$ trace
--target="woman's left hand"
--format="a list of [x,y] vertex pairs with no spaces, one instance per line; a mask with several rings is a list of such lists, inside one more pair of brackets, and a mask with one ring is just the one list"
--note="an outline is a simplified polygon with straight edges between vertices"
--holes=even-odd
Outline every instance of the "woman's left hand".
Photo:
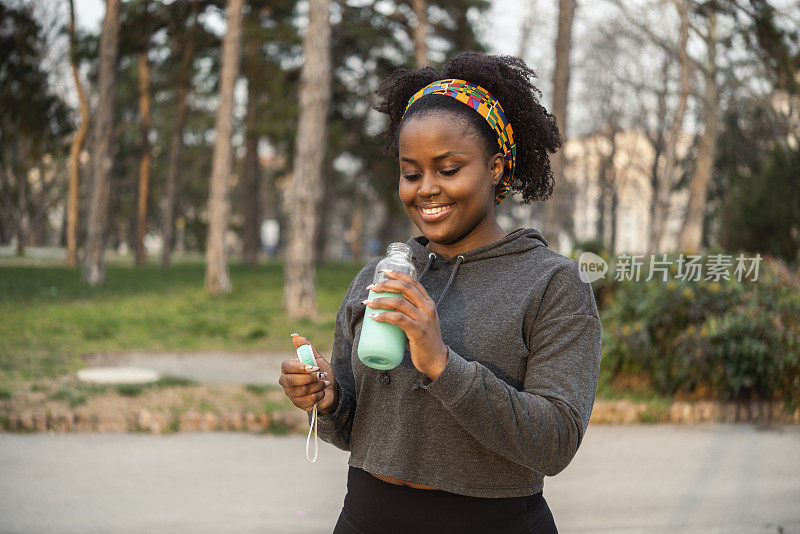
[[406,273],[390,270],[383,270],[388,279],[366,287],[377,293],[384,292],[399,293],[402,297],[382,297],[363,301],[368,307],[394,311],[377,312],[373,319],[381,322],[392,323],[404,330],[408,339],[411,358],[414,366],[431,380],[435,380],[445,367],[449,352],[443,340],[436,306],[423,286],[415,279]]

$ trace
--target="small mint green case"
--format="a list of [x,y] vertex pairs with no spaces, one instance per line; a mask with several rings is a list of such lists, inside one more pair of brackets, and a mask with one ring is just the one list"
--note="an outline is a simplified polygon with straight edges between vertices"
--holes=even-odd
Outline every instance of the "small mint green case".
[[299,359],[302,362],[309,365],[315,366],[317,365],[314,357],[312,348],[310,344],[304,344],[299,347],[296,352]]

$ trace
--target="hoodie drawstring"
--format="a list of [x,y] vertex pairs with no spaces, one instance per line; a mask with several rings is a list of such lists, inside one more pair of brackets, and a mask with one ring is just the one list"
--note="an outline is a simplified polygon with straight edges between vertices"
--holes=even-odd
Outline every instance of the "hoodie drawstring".
[[[436,302],[435,307],[438,308],[454,279],[461,264],[464,260],[464,255],[459,255],[455,262],[449,278],[441,294]],[[420,281],[428,271],[433,262],[437,257],[435,253],[432,252],[428,254],[428,261],[425,267],[419,276],[417,281]],[[422,377],[425,376],[418,372],[419,378],[414,384],[412,388],[416,390],[424,387],[422,384]],[[388,371],[383,371],[382,375],[379,379],[385,384],[389,381]]]
[[464,258],[461,254],[460,256],[459,254],[452,270],[449,278],[446,284],[442,293],[436,303],[437,309],[440,303],[443,299],[445,295],[456,275],[458,269],[461,263],[463,262]]
[[423,280],[422,279],[428,271],[429,269],[436,257],[435,253],[432,252],[428,254],[428,260],[423,270],[420,274],[417,279],[419,281]]
[[[437,309],[445,295],[456,275],[460,265],[464,260],[464,256],[459,254],[450,275],[450,276],[444,288],[442,293],[436,303]],[[416,280],[421,281],[433,263],[437,256],[433,251],[428,254],[428,260],[423,270]]]

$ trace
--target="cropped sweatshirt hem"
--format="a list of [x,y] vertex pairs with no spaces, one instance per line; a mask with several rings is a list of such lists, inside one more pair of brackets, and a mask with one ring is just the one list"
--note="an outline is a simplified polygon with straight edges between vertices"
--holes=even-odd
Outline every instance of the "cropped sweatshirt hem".
[[[375,460],[369,461],[351,455],[347,464],[373,473],[400,479],[409,482],[423,484],[434,487],[438,490],[469,496],[487,498],[503,498],[526,497],[543,491],[543,483],[538,484],[522,485],[514,487],[505,485],[486,485],[477,481],[464,485],[450,483],[440,477],[433,476],[427,472],[416,472],[408,470],[400,469],[391,463],[381,463]],[[427,489],[418,489],[418,491],[432,491]],[[450,489],[442,488],[443,485]]]
[[448,359],[440,375],[432,381],[414,366],[407,343],[401,363],[391,370],[379,370],[366,366],[357,355],[369,285],[380,257],[366,264],[351,282],[337,314],[330,360],[338,388],[339,400],[334,412],[317,418],[319,438],[351,453],[348,464],[378,474],[432,486],[443,491],[479,497],[524,497],[543,490],[545,476],[555,476],[572,462],[588,427],[598,383],[603,330],[591,286],[581,279],[578,262],[548,249],[544,236],[535,228],[520,228],[500,239],[448,259],[427,248],[428,239],[421,235],[408,240],[419,281],[435,304]]

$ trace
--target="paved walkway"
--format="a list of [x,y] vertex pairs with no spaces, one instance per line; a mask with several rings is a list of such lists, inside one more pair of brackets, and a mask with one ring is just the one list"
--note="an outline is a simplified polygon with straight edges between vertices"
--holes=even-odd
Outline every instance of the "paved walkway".
[[209,383],[268,384],[278,386],[282,361],[296,357],[291,353],[249,353],[227,352],[206,352],[162,353],[137,352],[117,354],[96,354],[84,356],[88,367],[132,367],[152,370],[164,375],[171,375]]
[[[231,433],[202,433],[161,436],[129,434],[0,434],[0,532],[7,533],[233,533],[310,534],[331,532],[341,508],[345,492],[348,454],[321,441],[317,463],[308,463],[305,457],[305,436],[278,437]],[[734,533],[800,533],[800,428],[794,426],[760,430],[749,425],[639,426],[591,426],[577,456],[563,473],[545,480],[544,492],[561,533]]]

